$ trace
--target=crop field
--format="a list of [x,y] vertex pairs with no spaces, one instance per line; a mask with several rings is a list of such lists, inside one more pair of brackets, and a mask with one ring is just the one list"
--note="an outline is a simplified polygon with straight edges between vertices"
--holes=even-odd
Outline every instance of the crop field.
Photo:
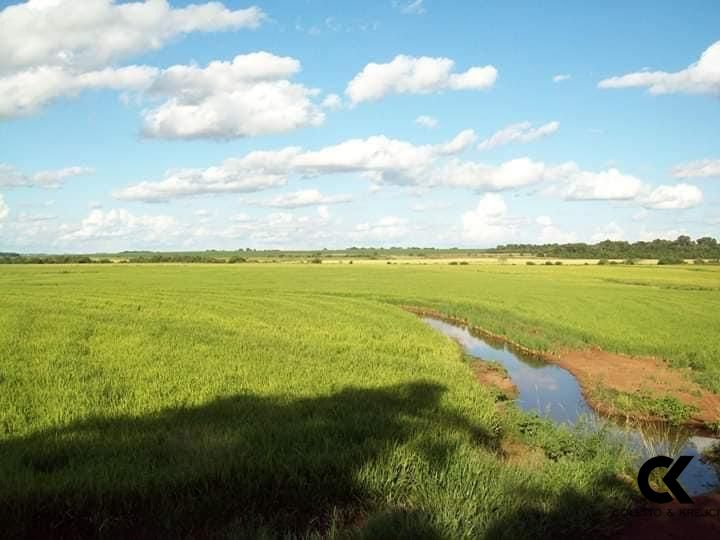
[[0,518],[6,537],[87,534],[114,537],[332,537],[517,538],[607,532],[622,524],[611,517],[629,506],[636,494],[629,457],[601,436],[561,428],[520,411],[491,388],[477,383],[459,347],[400,307],[406,305],[428,307],[461,318],[536,350],[581,349],[596,345],[608,351],[657,357],[688,373],[702,388],[720,393],[720,267],[594,266],[267,264],[148,264],[22,265],[0,267]]

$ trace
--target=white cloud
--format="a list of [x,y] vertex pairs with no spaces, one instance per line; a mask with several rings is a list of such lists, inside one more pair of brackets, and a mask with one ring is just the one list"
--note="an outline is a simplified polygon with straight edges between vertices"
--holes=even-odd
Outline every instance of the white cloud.
[[593,242],[599,242],[607,240],[618,241],[623,240],[625,235],[624,231],[616,222],[611,222],[606,225],[597,228],[596,231],[591,238]]
[[558,131],[560,124],[556,120],[534,128],[530,122],[523,122],[507,126],[494,134],[489,138],[483,141],[478,145],[478,149],[483,150],[488,150],[503,145],[514,143],[527,143],[550,135]]
[[551,218],[548,216],[542,215],[544,216],[538,216],[536,219],[536,223],[541,226],[546,227],[552,226],[553,222]]
[[140,2],[117,3],[113,0],[31,0],[24,3],[6,7],[0,13],[0,73],[41,66],[52,66],[84,70],[106,65],[130,55],[161,48],[166,42],[176,36],[193,32],[212,32],[244,28],[257,28],[266,17],[260,8],[253,7],[231,11],[217,1],[174,9],[164,0],[151,0]]
[[24,212],[20,212],[16,219],[18,223],[32,223],[50,221],[57,219],[57,216],[50,214],[32,214]]
[[9,208],[4,199],[1,193],[0,196],[0,222],[4,221],[8,216],[9,214]]
[[437,127],[439,121],[434,117],[426,115],[419,115],[415,120],[415,124],[424,127],[431,129]]
[[316,189],[307,189],[281,195],[267,201],[259,203],[263,206],[282,208],[297,208],[309,206],[337,204],[346,203],[351,201],[352,197],[348,195],[324,195]]
[[163,180],[151,182],[147,181],[129,186],[114,193],[115,198],[150,202],[165,201],[173,198],[211,193],[244,192],[258,191],[284,185],[292,174],[311,176],[345,173],[356,173],[364,175],[375,184],[388,183],[400,185],[432,184],[433,167],[441,152],[459,148],[466,135],[444,144],[416,146],[408,142],[392,139],[380,135],[362,139],[353,139],[312,151],[307,151],[294,147],[273,151],[260,151],[252,152],[241,158],[228,159],[219,166],[202,169],[183,169],[168,172]]
[[462,131],[451,140],[444,144],[436,145],[435,150],[439,155],[452,155],[460,153],[475,143],[477,139],[475,132],[471,129],[467,129]]
[[421,212],[423,213],[432,211],[443,210],[450,208],[451,204],[447,202],[435,201],[424,203],[419,203],[412,206],[411,209],[414,212]]
[[440,173],[440,180],[442,184],[457,187],[462,187],[479,190],[498,191],[522,187],[553,178],[555,174],[555,168],[547,166],[543,163],[534,161],[528,158],[521,158],[508,161],[496,166],[470,161],[452,160],[443,167]]
[[31,174],[26,174],[8,165],[0,163],[0,187],[10,188],[17,187],[31,187],[54,188],[60,187],[66,179],[77,176],[93,174],[93,169],[86,167],[74,166],[56,170],[46,170]]
[[248,219],[237,220],[231,225],[218,233],[219,237],[227,239],[242,239],[256,245],[263,245],[272,244],[280,247],[295,248],[299,245],[305,246],[323,244],[333,237],[334,232],[329,225],[337,225],[330,220],[329,213],[324,214],[320,212],[316,215],[305,215],[297,216],[288,212],[274,212],[264,217],[256,220]]
[[426,94],[446,90],[484,90],[493,86],[497,78],[497,70],[493,66],[473,67],[462,73],[453,73],[454,61],[448,58],[416,57],[398,55],[391,62],[383,64],[373,63],[368,64],[348,84],[345,92],[353,104],[380,99],[389,94]]
[[716,177],[720,178],[720,159],[706,159],[691,162],[676,166],[673,170],[673,176],[677,178],[695,178]]
[[[240,159],[228,159],[218,166],[201,169],[181,169],[168,172],[163,180],[154,182],[146,181],[113,192],[115,199],[150,202],[165,202],[171,199],[206,194],[255,192],[285,185],[287,181],[286,167],[280,161],[287,161],[299,151],[295,147],[276,152],[253,152]],[[278,160],[274,165],[270,165],[269,160]]]
[[397,240],[406,236],[409,231],[408,223],[406,219],[394,216],[386,216],[375,222],[371,223],[362,223],[355,226],[354,230],[348,234],[349,238],[356,241],[360,241],[373,240],[385,242],[391,240]]
[[6,118],[33,114],[56,98],[77,96],[82,91],[91,89],[140,90],[148,87],[157,73],[157,69],[144,66],[129,66],[117,69],[109,68],[77,74],[58,66],[41,66],[0,78],[0,118]]
[[321,103],[322,107],[329,110],[338,110],[342,108],[342,100],[340,96],[336,94],[332,93],[326,96]]
[[163,71],[148,90],[148,94],[169,98],[163,104],[145,113],[143,131],[146,136],[161,138],[232,138],[284,132],[301,127],[320,125],[324,120],[324,113],[311,100],[318,92],[287,79],[300,70],[300,62],[293,58],[276,56],[265,51],[236,56],[232,62],[214,61],[204,68],[184,65],[173,66]]
[[703,199],[703,195],[701,190],[695,186],[682,183],[672,186],[658,186],[644,199],[643,204],[646,208],[659,209],[685,209],[695,207],[702,203]]
[[402,13],[410,15],[421,15],[426,13],[426,9],[423,4],[425,0],[411,0],[400,8]]
[[557,227],[549,216],[540,216],[536,219],[536,223],[541,226],[540,234],[538,240],[541,243],[547,244],[556,243],[571,243],[576,241],[576,234],[564,232]]
[[231,217],[231,221],[240,222],[247,222],[251,220],[251,219],[247,214],[243,213],[238,213]]
[[318,215],[323,219],[329,219],[330,217],[330,212],[326,205],[319,205],[317,209]]
[[92,210],[88,216],[78,226],[60,236],[60,241],[91,241],[116,238],[132,238],[146,242],[156,242],[178,234],[177,222],[171,216],[159,215],[154,216],[148,215],[137,216],[124,209],[113,209],[108,211],[98,210]]
[[600,88],[648,87],[651,94],[663,94],[684,93],[720,95],[720,41],[717,41],[703,52],[698,62],[692,64],[685,69],[676,72],[654,71],[641,71],[613,77],[603,80],[599,84]]
[[75,97],[85,90],[104,89],[127,91],[141,91],[146,89],[159,73],[158,69],[146,66],[115,67],[112,63],[124,57],[160,48],[175,36],[199,31],[208,32],[257,27],[265,18],[264,12],[255,7],[231,11],[217,1],[174,9],[164,0],[151,0],[118,4],[112,0],[31,0],[26,3],[10,6],[0,11],[0,94],[0,119],[33,114],[53,100],[62,97]]
[[481,198],[474,210],[466,212],[462,215],[463,236],[466,240],[488,244],[513,235],[516,227],[507,221],[507,206],[502,196],[492,193],[488,193]]
[[573,163],[565,172],[567,183],[564,188],[564,197],[569,200],[629,200],[634,199],[641,195],[646,188],[645,184],[639,179],[633,176],[625,174],[614,168],[598,172],[582,171]]
[[[183,169],[168,172],[163,180],[141,182],[114,192],[115,198],[151,202],[166,201],[174,198],[213,193],[252,192],[285,185],[291,176],[311,177],[335,174],[358,174],[370,181],[376,187],[385,184],[424,189],[440,186],[487,191],[499,191],[520,188],[542,182],[560,182],[565,189],[559,192],[568,198],[601,198],[614,199],[635,197],[635,179],[613,169],[599,173],[584,172],[573,162],[556,165],[549,165],[526,158],[515,159],[495,165],[463,160],[452,157],[474,143],[475,137],[473,130],[465,130],[445,143],[420,145],[379,135],[361,139],[352,139],[315,150],[305,150],[295,147],[276,150],[253,152],[242,157],[229,159],[218,166],[201,169]],[[631,193],[623,182],[630,182]]]
[[657,239],[671,240],[675,240],[679,236],[683,235],[687,235],[687,231],[680,229],[649,230],[644,227],[640,230],[639,239],[642,241],[651,241]]
[[553,75],[552,81],[556,83],[562,82],[568,80],[569,80],[573,77],[569,74],[559,74],[554,76]]

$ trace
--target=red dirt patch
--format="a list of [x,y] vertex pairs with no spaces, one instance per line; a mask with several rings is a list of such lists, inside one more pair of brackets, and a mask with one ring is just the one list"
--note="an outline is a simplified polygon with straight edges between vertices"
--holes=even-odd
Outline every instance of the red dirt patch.
[[471,367],[476,379],[480,384],[493,387],[499,390],[509,399],[515,397],[517,393],[517,389],[505,372],[495,367],[491,364],[484,362],[472,362]]
[[674,397],[684,404],[694,406],[696,410],[690,419],[690,423],[702,425],[715,422],[720,418],[720,396],[712,393],[693,382],[684,371],[672,368],[666,363],[656,358],[634,357],[608,352],[596,348],[582,351],[566,351],[548,358],[553,362],[568,370],[576,377],[583,388],[586,397],[593,407],[605,414],[618,413],[593,396],[593,389],[603,387],[629,394],[647,394],[655,396],[668,395]]
[[404,309],[417,315],[433,317],[466,327],[479,336],[506,343],[518,351],[559,365],[569,371],[577,378],[590,405],[602,414],[613,415],[620,413],[629,418],[645,420],[658,420],[640,414],[638,411],[616,411],[610,403],[606,403],[593,391],[603,387],[628,394],[648,394],[655,397],[670,396],[676,398],[683,404],[692,406],[696,409],[687,423],[698,427],[717,422],[720,418],[720,396],[705,389],[692,380],[685,371],[673,368],[661,360],[647,357],[634,357],[604,351],[598,348],[579,351],[566,350],[556,354],[542,353],[523,346],[503,336],[491,333],[479,327],[470,325],[467,320],[452,317],[431,309],[403,305]]

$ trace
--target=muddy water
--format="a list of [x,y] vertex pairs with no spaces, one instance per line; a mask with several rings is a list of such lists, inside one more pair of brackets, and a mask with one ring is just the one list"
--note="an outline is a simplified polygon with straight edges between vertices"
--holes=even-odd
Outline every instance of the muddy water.
[[680,476],[680,482],[691,496],[709,492],[720,488],[720,475],[717,467],[703,460],[702,453],[720,441],[713,438],[700,436],[683,427],[662,424],[622,425],[612,420],[602,418],[594,412],[585,400],[577,380],[570,372],[558,366],[528,357],[512,350],[505,344],[489,342],[470,333],[467,329],[435,318],[423,317],[423,321],[433,328],[458,341],[469,355],[482,361],[495,361],[504,367],[518,391],[517,404],[523,410],[535,412],[558,423],[575,425],[581,422],[592,429],[606,428],[612,437],[617,437],[636,453],[638,467],[649,457],[659,455],[674,457],[681,455],[691,455],[695,457]]

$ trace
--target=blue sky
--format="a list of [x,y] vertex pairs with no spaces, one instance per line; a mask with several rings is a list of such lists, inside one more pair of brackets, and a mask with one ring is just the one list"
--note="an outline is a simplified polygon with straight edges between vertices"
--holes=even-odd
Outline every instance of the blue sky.
[[110,0],[37,0],[0,3],[0,87],[0,251],[47,252],[87,252],[132,249],[287,248],[347,247],[353,245],[492,246],[499,243],[628,240],[720,234],[720,8],[715,1],[614,1],[589,3],[392,1],[345,3],[325,1],[269,2],[114,2]]

